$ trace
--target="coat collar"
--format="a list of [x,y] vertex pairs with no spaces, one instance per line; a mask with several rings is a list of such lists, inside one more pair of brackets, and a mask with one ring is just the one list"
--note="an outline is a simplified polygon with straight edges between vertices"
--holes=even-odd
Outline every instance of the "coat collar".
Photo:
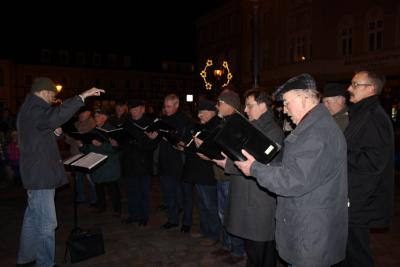
[[312,109],[311,109],[297,126],[292,132],[293,135],[298,135],[319,121],[322,117],[327,116],[331,116],[329,112],[326,107],[322,104],[320,103]]
[[349,115],[350,119],[354,116],[358,114],[362,114],[363,113],[367,110],[372,109],[370,108],[379,104],[379,99],[377,95],[373,95],[373,96],[368,97],[350,106],[349,111]]
[[42,107],[47,107],[45,108],[52,106],[44,100],[38,96],[34,94],[29,93],[26,98],[27,100],[28,101],[34,103],[34,104]]

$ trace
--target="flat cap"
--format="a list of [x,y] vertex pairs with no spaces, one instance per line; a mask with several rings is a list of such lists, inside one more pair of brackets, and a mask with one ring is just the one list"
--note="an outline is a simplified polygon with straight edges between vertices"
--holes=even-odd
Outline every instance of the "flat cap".
[[347,85],[339,83],[327,83],[323,88],[323,97],[328,97],[341,96],[346,97]]
[[56,84],[50,79],[46,77],[39,77],[35,78],[31,87],[31,93],[34,93],[39,92],[44,90],[57,92],[56,88]]
[[129,109],[134,108],[136,107],[145,105],[145,102],[143,100],[139,99],[131,99],[133,100],[129,100],[128,103],[128,107]]
[[308,89],[317,90],[317,88],[316,83],[314,79],[311,75],[307,73],[303,73],[303,74],[298,75],[291,78],[282,85],[278,87],[274,94],[277,100],[281,100],[283,95],[284,94],[292,90],[299,89],[304,89],[304,90]]

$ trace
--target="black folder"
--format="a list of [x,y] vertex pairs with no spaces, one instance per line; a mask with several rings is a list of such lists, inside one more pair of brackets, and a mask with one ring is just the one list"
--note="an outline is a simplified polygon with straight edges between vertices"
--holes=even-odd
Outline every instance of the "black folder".
[[97,133],[103,136],[108,140],[110,138],[116,140],[118,143],[120,145],[128,143],[131,138],[132,140],[132,137],[130,133],[124,128],[122,128],[122,127],[110,130],[104,129],[105,128],[96,127],[95,130],[99,132]]
[[[221,147],[215,142],[215,138],[219,132],[220,131],[220,127],[218,127],[211,131],[207,131],[203,132],[203,136],[199,136],[197,137],[203,141],[203,142],[197,149],[199,153],[203,154],[209,158],[214,159],[221,160],[225,158],[221,155]],[[204,140],[202,137],[205,135],[205,136]]]
[[235,112],[226,122],[215,138],[215,142],[220,145],[222,149],[228,157],[234,161],[245,161],[246,157],[241,152],[242,148],[255,157],[256,160],[265,164],[271,161],[280,149],[280,145],[276,143],[264,134],[256,127],[249,122],[245,117]]

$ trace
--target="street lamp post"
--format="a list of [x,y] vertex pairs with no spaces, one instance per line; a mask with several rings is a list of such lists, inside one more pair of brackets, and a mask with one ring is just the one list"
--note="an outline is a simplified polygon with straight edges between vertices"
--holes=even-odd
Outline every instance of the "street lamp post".
[[250,0],[250,1],[252,5],[252,53],[253,73],[253,88],[258,87],[259,81],[259,61],[258,59],[259,55],[258,34],[258,7],[259,5],[258,0]]

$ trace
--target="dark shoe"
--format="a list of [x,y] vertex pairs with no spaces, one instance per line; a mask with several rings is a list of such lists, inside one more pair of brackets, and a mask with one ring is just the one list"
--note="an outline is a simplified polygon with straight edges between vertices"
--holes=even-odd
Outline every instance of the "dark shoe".
[[157,209],[157,211],[165,211],[167,208],[167,206],[162,204],[163,205],[160,205]]
[[231,256],[223,260],[223,262],[224,262],[230,265],[234,265],[244,260],[246,258],[243,256],[232,256],[231,254]]
[[121,218],[122,214],[121,216],[121,212],[114,212],[113,215],[113,217],[120,218]]
[[230,253],[229,251],[222,248],[219,249],[212,252],[210,253],[213,255],[219,257],[229,255]]
[[36,264],[36,261],[32,261],[27,263],[21,264],[16,264],[17,267],[25,267],[32,266]]
[[178,227],[178,224],[173,224],[169,222],[165,223],[165,224],[161,226],[161,229],[165,230],[173,228]]
[[89,208],[96,208],[97,206],[97,204],[95,203],[90,203],[89,206]]
[[185,233],[189,233],[191,229],[191,227],[186,225],[183,225],[180,230],[181,232]]

